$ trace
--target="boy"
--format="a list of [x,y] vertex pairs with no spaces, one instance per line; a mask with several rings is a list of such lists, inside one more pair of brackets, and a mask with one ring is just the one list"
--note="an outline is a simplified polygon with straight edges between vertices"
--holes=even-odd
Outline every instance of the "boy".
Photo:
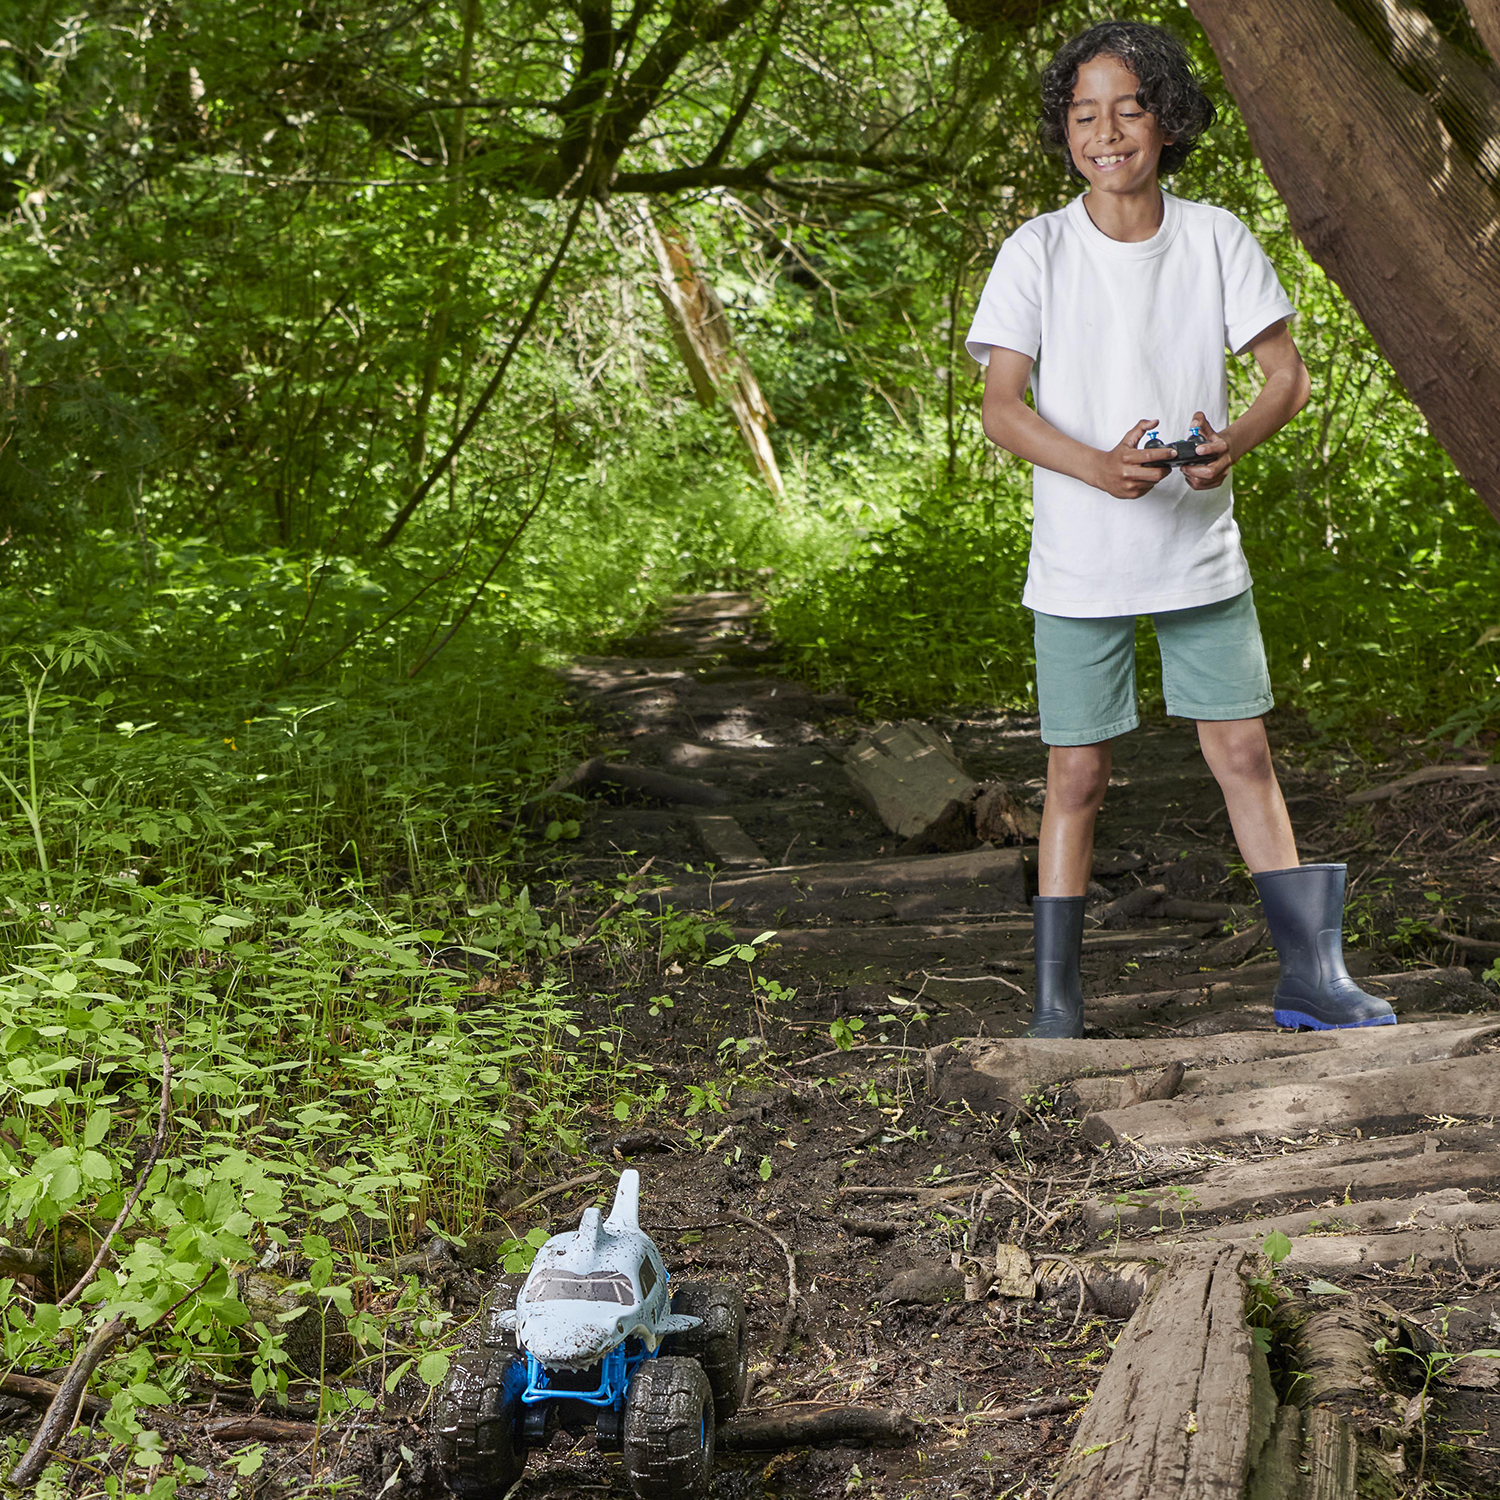
[[[1036,976],[1032,1037],[1082,1036],[1081,943],[1095,819],[1109,782],[1112,738],[1139,724],[1134,698],[1135,616],[1150,613],[1159,639],[1167,713],[1196,720],[1202,752],[1223,793],[1238,847],[1257,884],[1281,967],[1273,1004],[1277,1025],[1320,1029],[1394,1023],[1391,1006],[1357,988],[1341,959],[1345,865],[1299,865],[1295,841],[1273,767],[1262,716],[1273,705],[1264,652],[1232,504],[1231,465],[1285,426],[1307,402],[1311,383],[1287,327],[1295,311],[1250,231],[1226,211],[1162,193],[1158,176],[1180,168],[1215,117],[1179,41],[1159,27],[1107,21],[1070,40],[1055,56],[1042,78],[1041,138],[1087,186],[1067,207],[1025,223],[1004,242],[981,298],[966,347],[987,368],[982,417],[990,440],[1034,465],[1034,525],[1024,604],[1033,609],[1042,740],[1051,748],[1040,848],[1040,893],[1034,904]],[[1253,353],[1266,379],[1253,404],[1230,423],[1224,345]],[[1197,429],[1196,461],[1176,468],[1150,464],[1138,444],[1155,427],[1170,441]]]

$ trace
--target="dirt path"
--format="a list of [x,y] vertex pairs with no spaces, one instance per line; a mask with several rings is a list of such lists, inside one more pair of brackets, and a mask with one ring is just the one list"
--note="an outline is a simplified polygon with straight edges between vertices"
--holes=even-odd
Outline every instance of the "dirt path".
[[[1055,1300],[990,1285],[1001,1246],[1017,1266],[1111,1249],[1160,1256],[1191,1233],[1252,1236],[1277,1221],[1294,1239],[1278,1283],[1286,1306],[1306,1302],[1308,1282],[1338,1283],[1342,1306],[1388,1305],[1399,1338],[1427,1329],[1453,1353],[1500,1343],[1500,1218],[1488,1218],[1496,1163],[1491,1042],[1482,1025],[1497,996],[1477,979],[1486,949],[1393,949],[1384,937],[1350,950],[1350,967],[1392,995],[1403,1023],[1361,1050],[1275,1037],[1268,1002],[1274,974],[1248,877],[1236,866],[1219,795],[1183,726],[1149,726],[1123,741],[1101,827],[1084,962],[1091,1028],[1085,1050],[1036,1065],[1034,1048],[938,1047],[955,1039],[1015,1037],[1028,1016],[1030,928],[1025,850],[910,858],[854,794],[839,757],[862,728],[851,706],[767,671],[770,649],[743,595],[681,599],[657,632],[571,669],[580,708],[599,722],[601,752],[708,788],[692,806],[598,784],[583,791],[582,834],[559,869],[558,916],[579,925],[631,871],[671,884],[640,903],[657,920],[572,960],[594,1026],[614,1027],[629,1058],[650,1063],[666,1091],[648,1128],[622,1127],[601,1112],[590,1149],[644,1174],[644,1217],[676,1274],[727,1276],[745,1289],[758,1344],[752,1406],[778,1415],[843,1402],[907,1412],[924,1424],[919,1441],[892,1448],[802,1446],[722,1457],[714,1495],[1043,1496],[1055,1479],[1133,1301],[1077,1266],[1054,1272]],[[1482,1361],[1413,1417],[1391,1414],[1423,1381],[1410,1360],[1385,1370],[1387,1410],[1350,1428],[1385,1451],[1393,1493],[1499,1493],[1500,1403]],[[1391,806],[1352,811],[1329,770],[1292,750],[1285,779],[1307,859],[1352,857],[1351,930],[1391,934],[1403,910],[1432,916],[1426,856],[1392,857]],[[1033,722],[992,715],[938,723],[971,773],[1039,798],[1044,761]],[[1465,888],[1440,893],[1450,928],[1494,903],[1495,821],[1470,795],[1441,839],[1464,845]],[[626,1494],[617,1461],[562,1436],[532,1461],[518,1495]],[[753,959],[706,968],[673,953],[692,926],[671,913],[711,907],[743,943],[772,931]],[[570,1225],[586,1197],[550,1198],[553,1230]],[[1444,802],[1417,809],[1441,825]]]

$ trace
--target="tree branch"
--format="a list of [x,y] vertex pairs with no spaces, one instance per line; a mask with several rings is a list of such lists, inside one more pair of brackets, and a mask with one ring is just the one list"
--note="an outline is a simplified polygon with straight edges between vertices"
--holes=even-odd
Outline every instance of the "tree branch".
[[749,80],[743,97],[732,113],[718,140],[704,159],[703,166],[712,168],[720,165],[754,104],[775,51],[775,44],[786,9],[786,0],[780,0],[763,44],[761,54]]
[[162,1057],[162,1080],[160,1094],[158,1127],[145,1161],[138,1175],[135,1186],[108,1232],[104,1237],[92,1262],[75,1284],[57,1303],[58,1308],[65,1307],[77,1299],[92,1281],[107,1255],[114,1237],[124,1225],[139,1199],[165,1144],[169,1119],[171,1082],[173,1073],[167,1048],[164,1028],[158,1024],[155,1029],[156,1038]]

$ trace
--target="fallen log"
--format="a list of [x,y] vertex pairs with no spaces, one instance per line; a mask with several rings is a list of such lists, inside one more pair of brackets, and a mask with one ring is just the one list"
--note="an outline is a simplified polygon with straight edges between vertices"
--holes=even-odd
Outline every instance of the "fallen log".
[[1500,1203],[1471,1202],[1465,1189],[1443,1189],[1408,1198],[1389,1198],[1319,1208],[1182,1232],[1167,1231],[1149,1240],[1123,1241],[1113,1252],[1118,1255],[1143,1255],[1192,1244],[1213,1243],[1255,1244],[1275,1230],[1292,1237],[1327,1231],[1391,1231],[1399,1228],[1456,1230],[1500,1229]]
[[311,1442],[317,1435],[316,1423],[289,1420],[257,1415],[245,1415],[212,1420],[204,1424],[204,1434],[218,1443],[249,1441],[274,1442]]
[[[967,900],[986,911],[1024,906],[1027,875],[1020,850],[983,848],[964,853],[777,867],[710,881],[683,881],[642,895],[641,905],[656,907],[668,901],[680,907],[727,907],[731,913],[782,914],[793,922],[836,912],[846,919],[887,919],[896,913],[896,895],[941,891],[955,900]],[[1016,931],[1030,930],[1029,923],[1017,926]]]
[[[12,1372],[0,1378],[0,1392],[21,1398],[38,1405],[47,1406],[53,1402],[61,1390],[60,1385],[51,1381],[18,1373]],[[91,1421],[108,1413],[111,1409],[111,1403],[91,1394],[84,1394],[79,1414]]]
[[[1500,1267],[1500,1229],[1482,1227],[1470,1229],[1407,1229],[1357,1234],[1303,1234],[1291,1239],[1291,1251],[1278,1268],[1279,1274],[1316,1274],[1333,1279],[1379,1269],[1387,1271],[1411,1267],[1420,1272],[1436,1269],[1464,1274]],[[1119,1247],[1078,1257],[1079,1263],[1087,1266],[1090,1261],[1108,1262],[1119,1256],[1173,1253],[1172,1244],[1162,1245],[1155,1236],[1151,1241],[1122,1242]],[[1212,1240],[1179,1246],[1178,1254],[1205,1250]],[[1245,1250],[1244,1242],[1228,1242],[1224,1248]]]
[[1426,1188],[1487,1188],[1500,1179],[1500,1131],[1488,1125],[1365,1140],[1353,1140],[1215,1167],[1168,1187],[1142,1189],[1112,1197],[1096,1196],[1084,1209],[1084,1223],[1090,1232],[1114,1234],[1184,1224],[1191,1218],[1210,1215],[1241,1216],[1281,1202],[1393,1195],[1418,1179]]
[[[1258,1064],[1275,1058],[1279,1068],[1288,1059],[1334,1056],[1361,1059],[1382,1056],[1391,1049],[1454,1047],[1455,1037],[1487,1030],[1468,1016],[1393,1027],[1298,1033],[1269,1032],[1237,1033],[1198,1038],[1079,1040],[998,1039],[960,1040],[930,1049],[927,1055],[928,1087],[935,1092],[944,1070],[960,1063],[990,1080],[997,1096],[1017,1103],[1038,1089],[1071,1080],[1077,1091],[1083,1079],[1100,1075],[1126,1075],[1097,1079],[1101,1107],[1108,1107],[1106,1086],[1118,1086],[1122,1098],[1135,1081],[1129,1075],[1158,1072],[1178,1061],[1190,1070],[1184,1082],[1185,1091],[1195,1089],[1200,1071],[1204,1081],[1226,1066]],[[1087,1003],[1090,1010],[1107,1006],[1114,997]]]
[[[1327,1033],[1310,1033],[1306,1036],[1364,1037],[1363,1041],[1323,1046],[1301,1051],[1290,1050],[1277,1056],[1273,1069],[1263,1060],[1196,1069],[1186,1072],[1174,1097],[1201,1098],[1245,1090],[1335,1078],[1375,1067],[1402,1066],[1445,1058],[1472,1056],[1485,1040],[1500,1037],[1500,1024],[1474,1026],[1468,1017],[1468,1025],[1445,1021]],[[1071,1086],[1083,1109],[1093,1111],[1124,1109],[1149,1099],[1134,1077],[1078,1079]]]
[[1186,1500],[1190,1497],[1241,1496],[1268,1431],[1275,1405],[1264,1356],[1256,1349],[1246,1322],[1246,1290],[1240,1274],[1243,1251],[1231,1248],[1176,1259],[1155,1281],[1120,1336],[1088,1406],[1083,1411],[1053,1492],[1054,1500]]
[[718,1429],[715,1440],[727,1451],[766,1451],[811,1446],[898,1447],[910,1445],[921,1432],[921,1425],[913,1416],[899,1410],[852,1405],[838,1406],[793,1407],[743,1411]]
[[1115,1146],[1127,1140],[1137,1147],[1166,1147],[1241,1139],[1277,1130],[1407,1128],[1429,1116],[1492,1117],[1500,1112],[1500,1072],[1491,1056],[1481,1055],[1369,1070],[1315,1082],[1252,1089],[1216,1096],[1179,1098],[1093,1113],[1085,1118],[1082,1134],[1095,1145]]
[[729,793],[705,783],[653,769],[609,761],[602,757],[593,757],[557,779],[523,809],[523,813],[531,811],[549,798],[566,793],[579,794],[594,785],[609,784],[635,791],[659,801],[671,804],[718,806],[731,800]]
[[1435,765],[1421,768],[1398,779],[1361,790],[1347,796],[1344,801],[1352,806],[1388,800],[1413,787],[1447,781],[1480,784],[1500,780],[1500,765]]
[[1078,1257],[1061,1257],[1038,1260],[1035,1272],[1037,1300],[1057,1303],[1064,1311],[1079,1306],[1119,1322],[1131,1317],[1157,1278],[1162,1274],[1163,1261],[1155,1255],[1156,1246],[1121,1247],[1121,1253],[1100,1252]]
[[1067,1396],[1055,1396],[998,1409],[983,1409],[964,1414],[965,1424],[999,1422],[1019,1422],[1068,1413],[1073,1409],[1075,1404],[1072,1398]]

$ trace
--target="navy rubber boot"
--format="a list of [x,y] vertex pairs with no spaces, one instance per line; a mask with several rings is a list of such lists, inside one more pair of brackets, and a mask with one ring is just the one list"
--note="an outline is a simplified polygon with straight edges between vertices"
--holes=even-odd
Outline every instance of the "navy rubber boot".
[[1278,1027],[1323,1030],[1397,1023],[1389,1003],[1362,990],[1348,973],[1342,956],[1342,930],[1346,868],[1344,864],[1312,864],[1284,870],[1264,872],[1253,876],[1262,901],[1270,935],[1280,959],[1280,973],[1274,993],[1274,1020]]
[[1036,971],[1033,1020],[1025,1035],[1034,1038],[1080,1038],[1083,1034],[1083,1005],[1080,970],[1085,897],[1036,897],[1033,902],[1035,967]]

